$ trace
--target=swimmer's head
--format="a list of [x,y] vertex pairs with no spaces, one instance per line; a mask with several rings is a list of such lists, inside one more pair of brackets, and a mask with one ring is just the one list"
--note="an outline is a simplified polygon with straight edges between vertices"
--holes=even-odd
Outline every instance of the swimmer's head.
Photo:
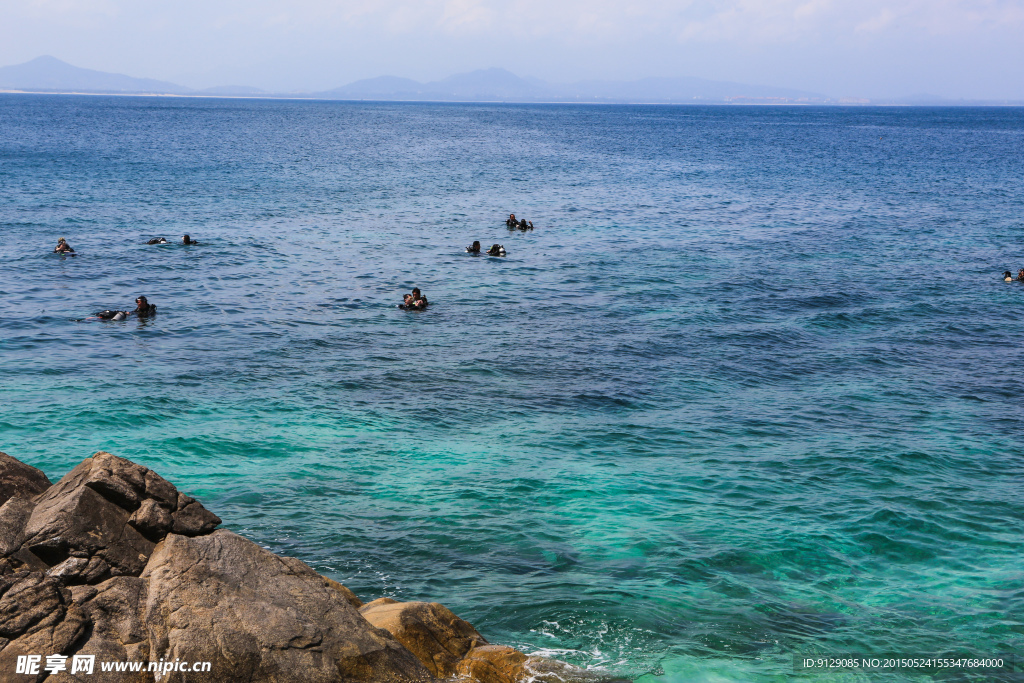
[[147,297],[143,296],[139,296],[136,300],[136,304],[140,306],[144,306],[148,305]]
[[412,291],[412,295],[414,298],[418,298],[421,294],[421,292],[419,288],[414,288]]
[[184,234],[183,237],[183,243],[188,244],[191,242],[191,238],[188,234]]
[[1012,275],[1010,271],[1004,271],[1003,276],[1006,277],[1011,277]]
[[61,244],[66,242],[66,240],[64,237],[60,237],[58,240],[58,244]]

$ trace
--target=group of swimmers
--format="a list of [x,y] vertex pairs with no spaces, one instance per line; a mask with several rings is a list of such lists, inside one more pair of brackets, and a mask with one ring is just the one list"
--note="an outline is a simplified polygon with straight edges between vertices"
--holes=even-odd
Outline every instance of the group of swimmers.
[[[124,320],[133,315],[139,318],[149,317],[156,314],[156,306],[147,302],[146,296],[141,296],[136,299],[136,307],[133,311],[107,310],[96,313],[95,317],[102,320],[110,320],[117,321]],[[424,310],[429,304],[426,296],[422,294],[419,288],[414,288],[410,294],[405,294],[403,302],[399,307],[405,310]],[[510,214],[506,222],[508,229],[533,230],[532,222],[524,220],[518,221],[514,214]],[[73,255],[75,251],[67,242],[65,238],[61,237],[53,252]],[[501,244],[493,244],[486,254],[492,256],[506,256],[506,251]],[[481,245],[479,241],[474,241],[472,245],[466,248],[467,253],[481,254]],[[183,234],[182,239],[182,245],[198,245],[198,241],[191,238],[189,234]],[[161,244],[169,244],[163,236],[146,241],[148,245]],[[1024,268],[1020,271],[1024,275]]]
[[[411,294],[405,294],[403,303],[398,306],[404,310],[424,310],[428,304],[426,297],[421,294],[417,287]],[[475,255],[485,254],[491,256],[504,257],[507,253],[503,245],[495,243],[484,253],[482,247],[480,241],[474,241],[471,245],[465,248],[466,252]],[[512,212],[504,222],[509,229],[518,229],[523,231],[535,229],[531,221],[519,220]]]
[[533,230],[534,228],[532,221],[528,221],[524,219],[518,220],[513,212],[506,220],[506,226],[511,230],[518,229],[522,231]]
[[[74,254],[75,250],[68,243],[64,237],[60,237],[53,251],[62,254]],[[191,238],[189,234],[183,234],[181,243],[184,245],[199,245],[198,241]],[[150,239],[146,243],[147,245],[162,244],[168,244],[168,241],[162,237]]]
[[411,293],[404,296],[404,302],[398,306],[404,310],[423,310],[427,307],[429,303],[425,295],[422,294],[419,288],[414,288]]
[[1024,282],[1024,268],[1018,269],[1018,274],[1016,278],[1014,278],[1009,270],[1003,272],[1003,277],[1004,281],[1008,282],[1015,281],[1013,280]]
[[110,320],[117,321],[124,320],[133,315],[139,318],[146,318],[156,314],[156,305],[148,303],[146,296],[139,296],[136,300],[137,307],[132,311],[114,310],[106,310],[96,313],[95,317],[101,320]]
[[[514,213],[510,213],[505,222],[507,227],[511,230],[518,229],[522,231],[533,230],[534,226],[532,222],[524,219],[517,219]],[[490,256],[506,256],[506,251],[502,245],[498,244],[493,244],[489,250],[484,253]],[[479,241],[474,241],[471,246],[466,247],[466,252],[473,254],[481,254],[481,246]]]
[[[506,251],[502,245],[498,244],[493,244],[491,248],[485,253],[491,256],[506,256]],[[481,254],[481,246],[479,241],[474,241],[471,246],[466,247],[466,252],[473,254]]]
[[[140,318],[147,318],[156,314],[156,306],[149,303],[145,296],[140,296],[135,300],[136,308],[130,311],[122,310],[106,310],[96,313],[94,317],[100,320],[111,321],[121,321],[133,316]],[[68,244],[65,238],[61,236],[53,252],[74,256],[76,251]],[[199,243],[186,234],[182,238],[182,245],[195,245]],[[146,244],[164,244],[169,243],[162,237],[149,240]]]

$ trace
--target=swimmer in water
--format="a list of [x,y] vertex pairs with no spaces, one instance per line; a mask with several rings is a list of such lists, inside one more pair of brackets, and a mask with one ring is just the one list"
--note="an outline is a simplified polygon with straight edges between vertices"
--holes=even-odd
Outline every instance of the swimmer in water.
[[54,250],[55,253],[73,253],[76,251],[67,243],[65,238],[61,237],[58,242]]
[[1020,281],[1024,282],[1024,268],[1020,268],[1018,272],[1017,281]]
[[167,244],[167,240],[162,237],[154,238],[147,241],[147,245],[162,244]]
[[200,243],[197,241],[192,239],[188,234],[184,234],[182,238],[182,243],[185,245],[197,245]]
[[137,307],[132,312],[138,317],[148,317],[156,314],[156,306],[148,303],[146,296],[139,296],[136,300]]
[[1004,281],[1009,282],[1013,280],[1011,272],[1007,270],[1008,271],[1004,271],[1003,276]]
[[506,221],[507,227],[511,228],[515,228],[518,224],[517,220],[514,213],[511,213]]
[[487,254],[491,256],[505,256],[506,252],[503,246],[498,244],[494,244],[488,251]]
[[479,254],[481,250],[481,246],[479,241],[474,241],[472,245],[466,248],[467,253]]
[[426,297],[421,294],[419,288],[414,288],[411,294],[404,295],[403,299],[403,303],[398,306],[405,310],[421,310],[427,306]]
[[114,310],[106,310],[96,313],[95,316],[102,320],[108,320],[119,321],[124,320],[133,315],[140,318],[149,317],[156,314],[156,305],[149,304],[145,296],[139,296],[136,300],[137,307],[132,311]]

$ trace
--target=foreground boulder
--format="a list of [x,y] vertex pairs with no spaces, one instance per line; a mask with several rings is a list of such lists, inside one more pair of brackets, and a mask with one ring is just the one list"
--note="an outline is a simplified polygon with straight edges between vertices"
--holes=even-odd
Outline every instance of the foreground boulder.
[[13,497],[19,497],[25,499],[29,499],[48,489],[51,484],[45,475],[39,470],[23,463],[4,453],[0,452],[0,507]]
[[360,612],[369,623],[390,633],[422,662],[431,673],[440,678],[450,677],[457,672],[459,662],[472,648],[488,643],[472,626],[438,603],[414,602],[400,602],[387,598],[381,598],[364,606]]
[[491,645],[469,624],[438,603],[401,603],[385,598],[364,605],[348,588],[320,575],[297,559],[280,557],[231,532],[216,529],[221,520],[151,470],[103,451],[81,463],[53,485],[37,470],[0,453],[0,681],[156,683],[334,682],[429,683],[452,678],[479,683],[578,682],[607,680],[559,662],[529,657],[511,648]]

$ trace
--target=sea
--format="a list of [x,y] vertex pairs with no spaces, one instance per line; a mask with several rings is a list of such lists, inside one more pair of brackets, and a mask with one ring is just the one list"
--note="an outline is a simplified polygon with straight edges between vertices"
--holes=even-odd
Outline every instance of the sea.
[[[805,667],[807,658],[1017,657],[1016,672],[1024,666],[1024,282],[1003,282],[1002,271],[1024,268],[1024,108],[445,104],[0,94],[0,449],[57,478],[100,449],[151,467],[223,518],[224,526],[347,585],[361,598],[439,601],[473,624],[488,640],[641,682],[1021,680],[1006,670]],[[156,317],[104,323],[90,317],[103,309],[130,309],[140,294],[158,307]],[[414,286],[432,302],[425,312],[396,307]],[[505,246],[507,257],[475,256],[464,251],[472,241]],[[509,213],[533,222],[532,232],[507,229]],[[73,257],[51,253],[60,236],[76,250]]]

